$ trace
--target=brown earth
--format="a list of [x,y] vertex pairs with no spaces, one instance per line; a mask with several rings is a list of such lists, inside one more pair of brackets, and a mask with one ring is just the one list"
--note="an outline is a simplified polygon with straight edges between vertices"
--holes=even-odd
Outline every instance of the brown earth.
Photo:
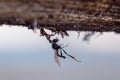
[[22,25],[32,29],[36,26],[39,28],[42,27],[53,27],[58,29],[71,30],[75,30],[94,31],[113,31],[120,32],[120,1],[118,0],[0,0],[0,24],[17,25]]

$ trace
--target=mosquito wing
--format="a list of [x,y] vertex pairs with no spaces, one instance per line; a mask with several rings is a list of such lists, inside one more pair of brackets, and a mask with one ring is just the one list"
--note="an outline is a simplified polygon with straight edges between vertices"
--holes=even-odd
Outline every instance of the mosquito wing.
[[59,58],[57,54],[58,54],[56,50],[54,50],[54,59],[56,63],[60,66],[60,63]]

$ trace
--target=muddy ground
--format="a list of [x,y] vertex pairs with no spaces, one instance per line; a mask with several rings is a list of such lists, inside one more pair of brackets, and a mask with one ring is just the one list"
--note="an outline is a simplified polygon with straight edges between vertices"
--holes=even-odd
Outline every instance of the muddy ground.
[[68,30],[72,30],[91,31],[114,31],[120,33],[120,0],[0,0],[0,24],[17,25],[21,25],[26,26],[31,29],[35,28],[36,26],[37,28],[44,27],[53,27],[59,29]]

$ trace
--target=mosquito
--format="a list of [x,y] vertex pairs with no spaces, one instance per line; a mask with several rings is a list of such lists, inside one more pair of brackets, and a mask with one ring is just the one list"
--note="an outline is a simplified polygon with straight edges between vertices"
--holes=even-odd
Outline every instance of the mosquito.
[[52,48],[54,51],[54,58],[56,63],[60,66],[60,63],[59,58],[67,59],[65,58],[67,57],[63,55],[63,53],[73,59],[78,62],[82,62],[81,61],[76,59],[76,58],[69,54],[63,49],[69,45],[63,46],[62,46],[57,43],[57,42],[60,40],[56,38],[52,40],[51,41],[51,36],[55,36],[53,34],[49,34],[46,32],[45,31],[42,27],[40,30],[40,34],[42,34],[39,36],[45,36],[46,38],[52,46]]
[[56,43],[60,40],[57,39],[53,39],[52,42],[52,47],[54,51],[54,58],[56,63],[60,66],[59,56],[61,58],[66,59],[66,56],[63,55],[63,53],[73,59],[78,62],[80,62],[82,61],[78,60],[73,56],[67,53],[64,49],[64,47],[65,47],[67,46],[62,47]]

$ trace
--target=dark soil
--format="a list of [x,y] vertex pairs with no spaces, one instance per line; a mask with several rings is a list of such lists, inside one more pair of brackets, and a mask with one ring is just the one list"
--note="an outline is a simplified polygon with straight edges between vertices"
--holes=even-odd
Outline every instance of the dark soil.
[[26,26],[31,29],[32,29],[37,26],[37,28],[44,27],[53,27],[58,29],[67,30],[72,30],[91,31],[111,31],[120,32],[120,0],[0,0],[0,24],[17,25],[21,25]]

